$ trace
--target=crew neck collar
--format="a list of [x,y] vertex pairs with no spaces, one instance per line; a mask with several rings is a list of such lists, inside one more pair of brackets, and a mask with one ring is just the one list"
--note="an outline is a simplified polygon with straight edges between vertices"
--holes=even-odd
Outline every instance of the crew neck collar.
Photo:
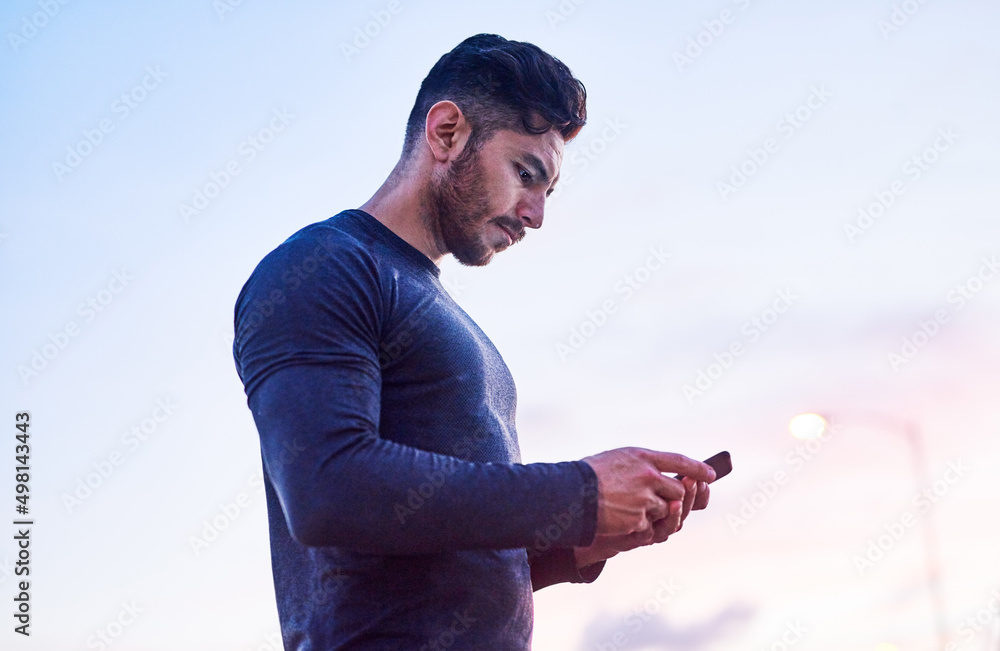
[[346,212],[354,214],[370,229],[382,235],[384,240],[388,242],[401,253],[422,267],[433,273],[436,277],[440,277],[440,267],[433,262],[430,258],[407,242],[372,215],[361,209],[350,209]]

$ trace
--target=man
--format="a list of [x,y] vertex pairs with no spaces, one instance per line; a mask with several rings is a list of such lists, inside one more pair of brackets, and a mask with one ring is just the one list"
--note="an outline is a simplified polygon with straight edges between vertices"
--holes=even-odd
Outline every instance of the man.
[[[480,266],[542,224],[545,199],[558,180],[564,145],[586,123],[585,89],[564,64],[532,45],[483,34],[468,38],[438,61],[422,84],[408,122],[401,159],[378,191],[363,206],[301,229],[262,260],[245,285],[236,304],[234,356],[260,436],[278,610],[286,649],[528,649],[532,630],[532,591],[559,582],[592,582],[602,570],[605,560],[624,550],[662,541],[678,530],[689,511],[706,507],[714,470],[682,455],[625,447],[571,462],[521,464],[515,425],[516,392],[512,376],[492,342],[440,285],[438,264],[448,252],[465,265]],[[666,472],[684,474],[683,481],[662,475]]]

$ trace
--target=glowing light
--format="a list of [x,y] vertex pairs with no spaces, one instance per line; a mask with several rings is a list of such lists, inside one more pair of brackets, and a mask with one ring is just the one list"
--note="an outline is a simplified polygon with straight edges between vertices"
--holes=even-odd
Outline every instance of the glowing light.
[[800,439],[814,439],[820,437],[829,426],[828,422],[823,416],[813,413],[799,414],[790,420],[789,428],[793,436]]

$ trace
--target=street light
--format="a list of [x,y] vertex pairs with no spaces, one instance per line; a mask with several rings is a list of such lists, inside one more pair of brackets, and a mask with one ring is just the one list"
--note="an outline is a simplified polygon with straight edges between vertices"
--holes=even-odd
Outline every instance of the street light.
[[828,421],[821,415],[813,413],[807,413],[795,416],[790,422],[789,427],[792,434],[797,438],[805,440],[819,438],[829,427]]
[[[854,413],[861,420],[901,435],[908,444],[912,453],[914,475],[918,492],[926,485],[930,484],[921,432],[915,423],[872,412]],[[938,560],[938,545],[930,514],[922,519],[923,527],[926,568],[940,646],[943,651],[947,643],[947,624],[945,614],[943,591],[940,578],[940,564]],[[830,423],[835,420],[819,413],[804,413],[793,417],[789,424],[789,430],[795,438],[806,439],[817,438],[830,428]]]

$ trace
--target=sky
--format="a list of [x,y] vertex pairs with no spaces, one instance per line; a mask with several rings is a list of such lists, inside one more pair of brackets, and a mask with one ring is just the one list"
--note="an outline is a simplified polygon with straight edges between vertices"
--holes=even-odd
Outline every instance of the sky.
[[[559,189],[547,202],[543,226],[481,269],[442,263],[442,282],[500,349],[518,385],[518,437],[525,463],[571,460],[626,445],[670,451],[701,459],[729,449],[735,470],[712,488],[711,503],[665,543],[616,556],[593,585],[556,585],[535,593],[534,648],[548,651],[793,649],[805,651],[879,651],[941,649],[1000,650],[1000,375],[1000,216],[998,212],[1000,51],[995,35],[1000,6],[984,0],[803,2],[750,0],[668,3],[603,1],[275,3],[262,0],[208,0],[150,3],[9,0],[0,12],[0,284],[4,297],[0,417],[7,421],[0,466],[11,518],[30,517],[30,639],[15,632],[12,618],[0,635],[3,649],[273,649],[278,625],[271,574],[258,438],[232,358],[232,312],[239,290],[261,258],[300,228],[366,202],[398,160],[406,119],[422,78],[441,55],[472,34],[487,32],[535,44],[564,61],[588,89],[588,124],[567,147]],[[18,413],[30,413],[30,513],[15,514]],[[6,524],[0,547],[0,594],[10,607],[18,593],[16,525]],[[799,413],[821,413],[832,424],[820,440],[795,439],[788,422]]]

